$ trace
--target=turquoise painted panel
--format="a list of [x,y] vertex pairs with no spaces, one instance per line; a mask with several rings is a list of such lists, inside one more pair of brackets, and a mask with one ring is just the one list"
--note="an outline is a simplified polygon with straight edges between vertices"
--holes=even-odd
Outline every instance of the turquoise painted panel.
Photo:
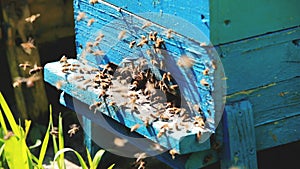
[[299,11],[300,1],[298,0],[253,0],[249,1],[237,0],[210,0],[210,26],[211,40],[215,45],[222,44],[243,39],[276,31],[293,27],[300,25],[300,9]]
[[227,93],[231,94],[242,91],[256,88],[289,79],[300,75],[300,68],[299,64],[300,58],[300,49],[299,45],[295,44],[295,40],[300,39],[300,28],[296,28],[264,36],[250,39],[226,45],[222,45],[219,50],[227,79]]

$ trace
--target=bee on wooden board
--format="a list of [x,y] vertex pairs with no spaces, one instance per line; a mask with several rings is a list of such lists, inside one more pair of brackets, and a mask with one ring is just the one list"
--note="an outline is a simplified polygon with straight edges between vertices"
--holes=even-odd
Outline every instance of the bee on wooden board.
[[136,124],[134,125],[130,128],[130,132],[136,131],[140,126],[140,124]]
[[172,38],[172,34],[173,30],[169,29],[168,28],[166,36],[169,40],[170,39]]
[[39,16],[40,18],[40,14],[38,13],[39,14],[35,14],[30,16],[26,18],[25,19],[26,22],[33,23]]
[[134,48],[132,47],[136,44],[136,40],[135,42],[134,40],[129,43],[129,48]]
[[187,68],[191,68],[195,63],[195,61],[191,58],[186,55],[182,55],[179,59],[177,63],[178,66],[180,67]]
[[57,81],[55,85],[56,89],[59,90],[61,89],[64,84],[64,81]]
[[122,32],[121,30],[118,36],[118,39],[121,40],[125,37],[126,33],[126,30],[122,30]]
[[204,79],[201,79],[200,82],[200,84],[206,87],[209,87],[209,83]]
[[64,54],[59,61],[61,63],[67,63],[67,58]]
[[86,17],[86,13],[82,12],[79,12],[76,18],[77,21],[79,21],[85,18]]
[[92,18],[88,20],[87,25],[87,26],[91,26],[95,21],[95,20],[96,19]]
[[151,22],[147,22],[143,24],[141,28],[144,29],[151,26],[153,24]]
[[98,0],[89,0],[89,3],[94,5],[94,4],[98,3]]

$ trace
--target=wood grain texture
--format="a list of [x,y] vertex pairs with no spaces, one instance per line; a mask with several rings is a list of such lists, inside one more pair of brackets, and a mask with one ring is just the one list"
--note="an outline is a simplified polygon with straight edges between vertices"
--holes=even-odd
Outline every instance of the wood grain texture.
[[300,39],[300,28],[294,28],[287,31],[284,31],[269,35],[251,39],[236,43],[220,46],[220,55],[224,54],[221,59],[227,79],[227,93],[231,94],[242,91],[256,88],[282,81],[298,76],[300,72],[299,59],[300,48],[292,42],[294,39]]
[[256,155],[256,146],[255,133],[253,119],[253,113],[251,105],[249,101],[242,101],[230,104],[225,107],[224,117],[225,123],[224,128],[224,142],[223,146],[224,146],[223,155],[221,158],[221,167],[225,169],[233,166],[238,166],[242,168],[249,168],[253,169],[257,168]]

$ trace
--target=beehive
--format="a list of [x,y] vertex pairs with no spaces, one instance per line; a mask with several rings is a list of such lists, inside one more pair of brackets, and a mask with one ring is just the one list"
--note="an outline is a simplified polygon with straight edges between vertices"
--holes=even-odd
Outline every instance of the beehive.
[[[235,165],[247,166],[249,168],[257,168],[256,157],[256,151],[297,140],[299,140],[299,133],[296,128],[299,124],[299,92],[299,65],[299,30],[300,21],[296,7],[298,2],[292,0],[288,3],[283,1],[276,1],[271,4],[267,1],[253,1],[241,4],[237,1],[185,1],[184,5],[179,1],[148,1],[144,2],[136,1],[100,1],[92,4],[88,1],[74,0],[74,9],[77,56],[77,60],[69,60],[68,62],[78,64],[88,70],[95,68],[103,70],[99,65],[104,65],[111,62],[122,69],[125,64],[137,66],[141,62],[140,57],[151,63],[151,56],[155,56],[166,63],[164,68],[149,65],[144,70],[151,68],[152,72],[160,81],[165,73],[170,72],[178,85],[183,96],[193,104],[198,103],[204,113],[204,118],[211,118],[207,124],[209,130],[203,131],[202,141],[195,140],[197,131],[187,132],[179,138],[176,132],[157,138],[161,125],[161,121],[153,122],[154,134],[150,132],[143,124],[147,114],[126,112],[130,117],[118,112],[111,102],[121,103],[121,96],[117,94],[112,94],[117,100],[108,100],[107,107],[98,110],[129,128],[138,123],[142,126],[135,131],[168,149],[174,148],[182,154],[177,161],[162,158],[166,162],[176,168],[198,168],[209,164],[218,160],[218,153],[221,146],[223,151],[221,158],[223,169]],[[75,75],[69,70],[61,72],[62,63],[48,63],[45,67],[45,80],[54,85],[59,81],[65,82],[61,89],[66,93],[62,95],[61,102],[67,106],[76,110],[96,123],[102,123],[89,107],[99,97],[99,91],[83,86],[84,81],[73,80]],[[193,24],[202,32],[203,36],[196,36],[186,27],[172,27],[170,23],[162,19],[170,14],[184,18]],[[216,139],[206,140],[210,133],[214,132],[218,120],[217,113],[221,108],[223,90],[225,78],[228,85],[228,100],[222,124],[219,128]],[[149,32],[158,32],[158,37],[164,39],[164,45],[156,51],[154,41],[139,47],[135,46],[143,40],[142,36],[148,37]],[[189,71],[177,65],[179,58],[186,55],[196,62]],[[215,46],[225,67],[226,79],[222,71],[222,67],[215,51],[210,45],[210,41]],[[203,88],[200,83],[202,79],[206,80],[210,88]],[[204,76],[203,71],[207,68],[213,71],[210,76]],[[93,73],[83,75],[83,79],[95,78]],[[283,7],[290,9],[282,13],[273,12]],[[220,95],[213,97],[212,92],[220,88]],[[213,69],[214,60],[220,67]],[[130,43],[135,40],[136,44],[130,47]],[[97,37],[101,42],[95,44]],[[196,83],[189,83],[193,78]],[[120,32],[125,34],[121,38]],[[252,9],[256,11],[254,15]],[[113,86],[117,83],[113,81]]]

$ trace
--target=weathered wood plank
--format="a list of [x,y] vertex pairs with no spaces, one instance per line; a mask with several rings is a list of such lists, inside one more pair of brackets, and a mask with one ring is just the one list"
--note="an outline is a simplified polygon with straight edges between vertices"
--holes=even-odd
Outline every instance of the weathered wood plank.
[[251,102],[253,106],[252,106],[254,114],[254,125],[259,126],[264,124],[273,122],[296,115],[299,113],[300,107],[300,95],[299,91],[300,87],[300,77],[296,77],[287,80],[267,85],[266,86],[244,91],[241,91],[227,96],[227,101],[232,102],[237,101],[243,99],[247,99]]
[[254,126],[253,119],[253,114],[251,105],[249,101],[241,101],[239,102],[233,103],[225,107],[224,117],[225,123],[224,128],[224,140],[223,149],[224,153],[221,158],[221,167],[226,169],[232,166],[238,166],[242,168],[249,168],[253,169],[257,168],[256,153],[256,146]]
[[280,120],[279,120],[275,122],[266,124],[255,128],[256,142],[256,146],[258,150],[261,150],[281,145],[289,143],[300,140],[300,129],[299,131],[300,123],[300,112],[298,112],[297,115]]
[[[264,38],[255,38],[251,40],[246,40],[241,43],[236,43],[221,47],[221,52],[227,54],[221,60],[223,64],[225,73],[227,77],[227,93],[232,94],[240,91],[247,90],[278,82],[298,76],[300,71],[299,59],[300,48],[292,42],[294,39],[300,39],[300,28],[295,28],[288,31],[284,31],[279,34],[274,34],[274,40],[272,34]],[[255,43],[260,44],[253,47],[250,45]],[[281,37],[285,37],[282,42]],[[288,39],[284,36],[287,35]]]

